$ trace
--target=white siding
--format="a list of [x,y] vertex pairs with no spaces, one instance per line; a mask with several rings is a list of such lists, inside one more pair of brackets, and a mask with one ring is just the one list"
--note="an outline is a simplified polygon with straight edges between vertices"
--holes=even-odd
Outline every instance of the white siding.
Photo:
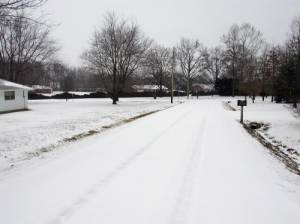
[[[2,112],[18,110],[28,109],[28,90],[18,89],[7,90],[9,89],[5,90],[0,90],[0,112]],[[5,100],[4,92],[6,91],[14,91],[15,93],[15,100]],[[23,97],[23,93],[24,91],[24,95]]]

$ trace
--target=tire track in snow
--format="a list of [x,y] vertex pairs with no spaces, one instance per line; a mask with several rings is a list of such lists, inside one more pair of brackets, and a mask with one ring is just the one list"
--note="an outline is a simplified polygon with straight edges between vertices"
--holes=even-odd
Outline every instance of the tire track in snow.
[[197,172],[198,165],[201,159],[202,144],[202,140],[204,135],[206,123],[206,118],[207,114],[205,114],[202,119],[199,125],[198,124],[199,128],[196,133],[195,137],[195,141],[191,148],[191,152],[189,160],[183,178],[182,182],[176,202],[170,217],[169,224],[186,224],[186,219],[190,205],[190,201],[192,196],[194,183]]
[[171,129],[185,118],[188,114],[192,112],[192,108],[182,114],[173,122],[164,129],[164,130],[160,132],[146,144],[132,155],[128,159],[121,163],[121,164],[98,181],[91,189],[87,191],[71,204],[56,215],[57,216],[48,223],[51,224],[61,224],[65,222],[69,218],[78,210],[87,203],[92,197],[94,195],[99,191],[99,189],[110,182],[116,177],[125,169],[133,163],[149,149],[153,145],[159,140]]

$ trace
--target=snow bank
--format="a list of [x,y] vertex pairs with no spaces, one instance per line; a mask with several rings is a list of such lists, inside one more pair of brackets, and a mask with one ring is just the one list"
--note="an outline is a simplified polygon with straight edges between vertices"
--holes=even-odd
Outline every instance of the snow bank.
[[[271,103],[269,98],[263,101],[259,98],[253,103],[249,98],[248,102],[248,106],[245,108],[244,119],[250,122],[260,122],[266,125],[262,128],[257,130],[266,139],[273,144],[280,147],[282,151],[299,164],[300,164],[300,122],[299,115],[297,111],[292,109],[290,105],[284,104],[279,104]],[[227,100],[231,101],[230,105],[238,110],[239,110],[236,100],[229,99]]]

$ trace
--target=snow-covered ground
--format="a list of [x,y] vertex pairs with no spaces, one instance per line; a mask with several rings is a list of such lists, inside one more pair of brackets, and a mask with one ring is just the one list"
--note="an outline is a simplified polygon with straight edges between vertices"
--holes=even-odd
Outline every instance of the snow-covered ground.
[[264,149],[262,145],[248,134],[238,122],[238,112],[223,109],[222,99],[203,99],[193,100],[169,109],[139,119],[127,124],[64,146],[59,155],[52,154],[43,159],[33,161],[25,166],[18,167],[0,175],[0,223],[11,224],[61,224],[97,224],[101,223],[110,224],[200,224],[298,224],[300,219],[300,177],[290,172]]
[[[110,99],[88,99],[64,100],[45,100],[29,101],[29,105],[30,111],[2,114],[0,116],[0,171],[20,162],[42,154],[54,148],[64,141],[64,139],[93,130],[101,130],[103,126],[107,126],[125,119],[138,115],[152,111],[160,110],[171,106],[169,98],[163,98],[155,100],[151,98],[121,99],[119,105],[112,105]],[[179,103],[177,99],[175,103]]]
[[[300,115],[298,111],[293,110],[291,106],[286,104],[281,104],[271,103],[269,97],[264,101],[261,100],[261,98],[257,98],[254,104],[251,99],[248,100],[248,105],[245,109],[244,115],[244,119],[251,122],[261,122],[267,125],[266,126],[258,130],[264,137],[275,145],[280,147],[286,154],[290,154],[290,158],[292,158],[300,164]],[[231,105],[239,110],[236,100],[229,99],[227,100],[231,100]],[[295,149],[297,153],[293,153]]]

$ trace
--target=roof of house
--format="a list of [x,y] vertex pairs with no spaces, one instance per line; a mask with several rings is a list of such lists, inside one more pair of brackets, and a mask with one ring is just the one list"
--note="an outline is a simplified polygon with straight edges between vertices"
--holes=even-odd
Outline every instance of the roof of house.
[[212,91],[214,87],[212,86],[214,85],[200,83],[196,83],[192,85],[192,88],[199,88],[203,91]]
[[[156,90],[160,89],[160,86],[158,85],[134,85],[131,87],[135,89],[150,90]],[[164,90],[168,90],[168,88],[163,85],[162,88]]]
[[42,90],[48,89],[46,90],[51,89],[52,91],[52,88],[48,86],[38,85],[34,85],[31,87],[35,90],[37,90],[44,89]]
[[12,82],[2,79],[0,79],[0,90],[16,89],[31,90],[33,89],[31,88],[30,87],[19,84]]

